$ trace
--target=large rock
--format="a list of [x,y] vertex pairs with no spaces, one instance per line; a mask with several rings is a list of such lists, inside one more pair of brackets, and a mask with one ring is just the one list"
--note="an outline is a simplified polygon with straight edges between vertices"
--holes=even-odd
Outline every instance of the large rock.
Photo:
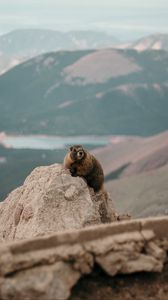
[[5,241],[9,240],[31,238],[36,236],[58,232],[70,229],[80,229],[88,225],[100,224],[117,220],[117,214],[116,214],[110,198],[107,198],[103,192],[95,194],[93,189],[89,188],[84,180],[79,177],[72,177],[69,172],[69,170],[65,170],[61,164],[54,164],[54,165],[36,168],[27,178],[22,186],[11,192],[6,200],[0,204],[0,241]]
[[[72,300],[93,299],[97,300],[104,299],[109,300],[114,299],[119,300],[123,299],[131,300],[135,299],[142,300],[167,300],[168,290],[167,277],[168,279],[168,269],[167,265],[168,259],[168,216],[167,217],[143,219],[92,226],[79,230],[74,230],[35,238],[28,240],[15,241],[0,244],[0,299],[3,300],[48,300],[69,299],[70,295]],[[121,274],[132,274],[127,276],[121,277]],[[148,272],[148,276],[144,274],[144,271]],[[115,277],[116,273],[120,275]]]

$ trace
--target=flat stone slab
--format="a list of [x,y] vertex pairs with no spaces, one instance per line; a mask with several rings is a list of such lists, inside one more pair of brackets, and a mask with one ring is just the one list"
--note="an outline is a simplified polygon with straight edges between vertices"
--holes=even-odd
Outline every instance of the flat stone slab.
[[168,232],[164,230],[168,227],[168,217],[161,217],[159,218],[139,219],[135,220],[116,222],[109,224],[91,226],[80,230],[73,230],[26,240],[2,243],[0,247],[0,299],[4,300],[13,299],[22,300],[23,298],[30,299],[45,299],[49,300],[66,299],[70,297],[72,287],[76,285],[80,278],[88,274],[93,274],[96,264],[109,276],[114,276],[117,274],[132,274],[136,272],[162,272],[167,260],[168,242]]

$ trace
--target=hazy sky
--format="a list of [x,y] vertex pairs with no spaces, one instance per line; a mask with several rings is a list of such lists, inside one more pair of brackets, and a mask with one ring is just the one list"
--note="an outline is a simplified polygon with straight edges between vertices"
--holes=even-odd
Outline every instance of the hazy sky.
[[1,34],[17,28],[47,28],[66,31],[71,30],[76,30],[80,29],[85,30],[91,29],[105,31],[112,33],[122,39],[130,39],[157,32],[164,32],[168,33],[168,0],[100,0],[21,0],[0,0],[0,32]]

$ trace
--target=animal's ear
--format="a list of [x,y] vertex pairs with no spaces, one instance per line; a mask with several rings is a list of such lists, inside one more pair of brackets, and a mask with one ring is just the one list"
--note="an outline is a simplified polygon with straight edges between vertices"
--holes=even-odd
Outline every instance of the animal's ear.
[[68,149],[71,151],[72,151],[73,147],[72,146]]

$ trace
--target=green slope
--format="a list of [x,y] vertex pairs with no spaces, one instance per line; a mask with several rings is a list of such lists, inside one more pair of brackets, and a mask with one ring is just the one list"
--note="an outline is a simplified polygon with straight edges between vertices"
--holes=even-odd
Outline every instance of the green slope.
[[[49,53],[35,58],[16,67],[0,77],[0,130],[16,133],[42,133],[58,135],[77,134],[112,134],[151,135],[162,131],[168,129],[168,87],[167,83],[168,79],[168,53],[163,51],[149,51],[141,53],[131,50],[110,50],[111,55],[108,62],[107,51],[102,50],[98,53],[96,50]],[[68,66],[72,66],[72,74],[67,75],[65,70]],[[82,77],[74,74],[82,74],[83,71],[86,77]],[[123,59],[127,61],[126,66],[122,63]],[[111,69],[107,68],[109,64]],[[93,77],[91,81],[89,76]],[[90,72],[87,77],[87,72]]]

